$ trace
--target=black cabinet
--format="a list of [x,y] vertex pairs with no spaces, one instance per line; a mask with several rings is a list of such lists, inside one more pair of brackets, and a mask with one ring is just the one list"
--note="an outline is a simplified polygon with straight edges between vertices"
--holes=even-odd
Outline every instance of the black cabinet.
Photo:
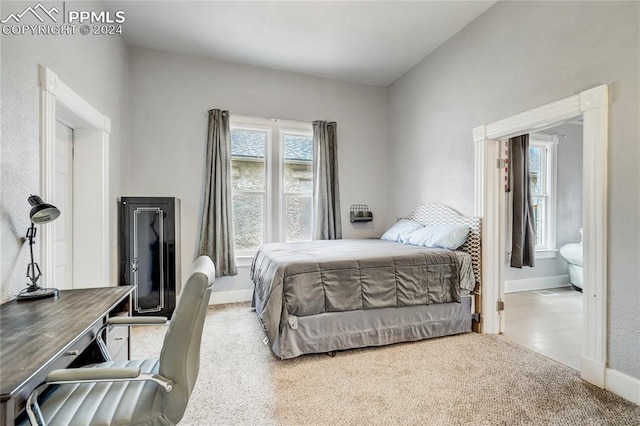
[[120,285],[136,285],[133,296],[133,305],[131,310],[133,315],[155,315],[171,317],[176,305],[176,296],[180,289],[180,200],[172,197],[122,197],[120,202],[119,221],[120,256]]

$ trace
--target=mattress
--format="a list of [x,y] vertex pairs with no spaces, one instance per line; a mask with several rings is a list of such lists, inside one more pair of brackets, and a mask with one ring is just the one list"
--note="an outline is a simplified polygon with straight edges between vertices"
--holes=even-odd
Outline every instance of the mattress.
[[460,302],[461,291],[468,294],[475,285],[470,257],[466,253],[412,246],[384,240],[331,240],[294,243],[272,243],[263,245],[255,256],[251,269],[251,277],[254,282],[257,313],[270,342],[275,341],[284,327],[296,329],[298,318],[326,313],[408,307]]

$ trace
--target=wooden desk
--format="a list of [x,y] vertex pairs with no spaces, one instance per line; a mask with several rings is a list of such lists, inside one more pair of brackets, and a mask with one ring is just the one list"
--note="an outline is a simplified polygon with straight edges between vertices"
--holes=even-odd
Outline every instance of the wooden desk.
[[50,371],[68,366],[84,354],[88,348],[95,344],[95,338],[106,319],[114,309],[129,299],[134,286],[119,286],[103,288],[70,290],[60,291],[58,297],[31,301],[18,302],[14,300],[0,305],[0,425],[12,425],[16,416],[24,409],[26,399],[32,390],[41,383]]

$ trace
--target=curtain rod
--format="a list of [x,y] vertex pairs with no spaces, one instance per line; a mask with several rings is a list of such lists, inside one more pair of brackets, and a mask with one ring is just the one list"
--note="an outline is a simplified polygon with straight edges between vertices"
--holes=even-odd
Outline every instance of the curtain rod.
[[[235,113],[229,111],[230,116],[231,115],[235,115],[243,118],[254,119],[268,120],[277,122],[280,121],[293,121],[307,123],[311,123],[316,120],[314,120],[306,121],[301,119],[283,118],[276,118],[259,116],[251,115],[247,115]],[[207,117],[209,111],[214,110],[212,109],[211,109],[207,111]],[[331,120],[326,120],[329,121],[333,121]]]

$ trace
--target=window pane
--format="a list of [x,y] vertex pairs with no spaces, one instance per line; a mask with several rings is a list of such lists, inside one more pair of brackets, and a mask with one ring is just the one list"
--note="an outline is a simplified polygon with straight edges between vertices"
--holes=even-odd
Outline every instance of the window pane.
[[234,130],[231,135],[232,137],[232,186],[234,191],[240,191],[261,192],[265,191],[265,155],[267,136],[267,132],[258,132]]
[[311,239],[312,227],[312,196],[296,196],[286,196],[286,242],[297,241],[306,241]]
[[313,172],[312,168],[313,152],[313,145],[311,137],[285,134],[283,138],[284,148],[283,146],[284,158],[284,193],[312,193],[313,187]]
[[256,250],[264,241],[264,195],[233,194],[233,215],[235,248],[239,251],[244,250]]
[[542,173],[544,173],[543,166],[543,151],[541,147],[535,146],[530,146],[529,151],[529,171],[530,175],[531,191],[533,195],[543,195],[542,180]]
[[546,201],[544,197],[533,197],[533,203],[534,221],[536,228],[536,246],[541,246],[545,243],[543,238],[544,234],[545,210],[545,201]]

